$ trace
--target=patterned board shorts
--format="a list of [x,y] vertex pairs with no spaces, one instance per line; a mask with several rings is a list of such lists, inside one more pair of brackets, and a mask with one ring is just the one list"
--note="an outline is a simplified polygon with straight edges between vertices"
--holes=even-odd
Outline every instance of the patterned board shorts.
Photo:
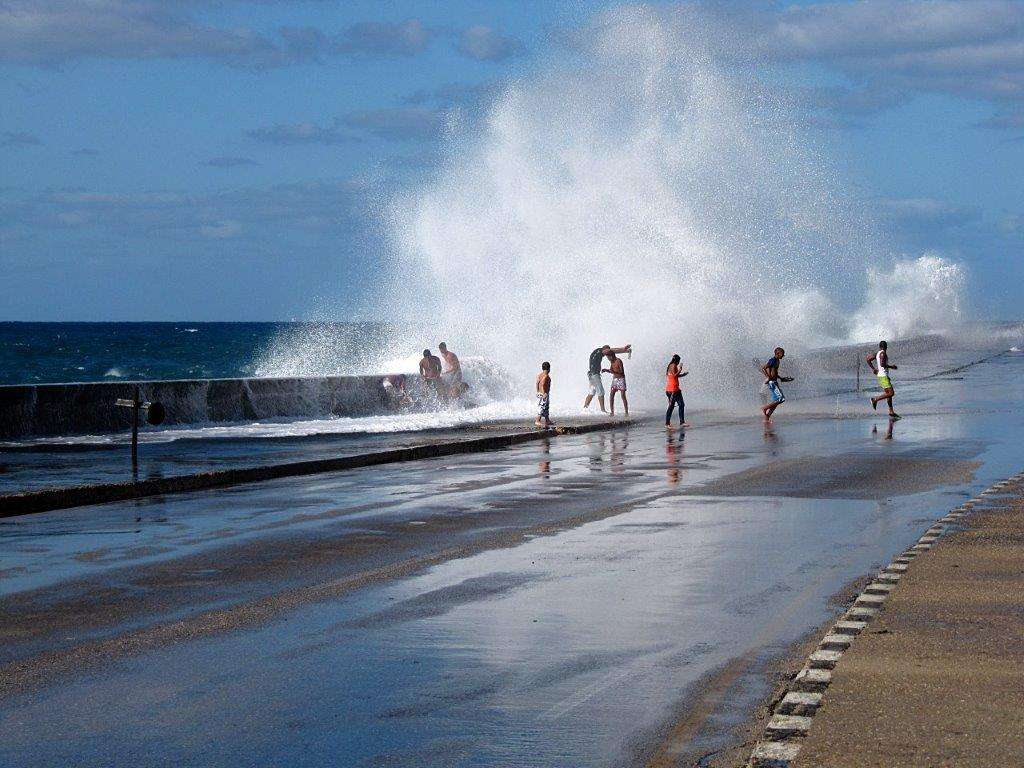
[[549,419],[549,413],[550,399],[549,394],[541,393],[537,393],[538,407],[538,418],[543,419]]
[[613,392],[617,391],[622,392],[626,392],[626,381],[624,377],[613,377],[610,389]]
[[773,381],[767,382],[768,392],[772,402],[781,404],[781,403],[785,402],[785,397],[781,388],[777,382]]

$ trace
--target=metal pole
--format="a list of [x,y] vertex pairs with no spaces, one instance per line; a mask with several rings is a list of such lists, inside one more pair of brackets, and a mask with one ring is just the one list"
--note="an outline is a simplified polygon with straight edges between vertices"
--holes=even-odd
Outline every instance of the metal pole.
[[141,408],[140,389],[136,386],[134,391],[132,413],[132,436],[131,455],[133,471],[137,470],[138,458],[138,443],[139,417]]
[[861,368],[861,362],[860,357],[858,352],[857,363],[856,380],[857,384],[856,385],[858,394],[861,390],[860,376]]

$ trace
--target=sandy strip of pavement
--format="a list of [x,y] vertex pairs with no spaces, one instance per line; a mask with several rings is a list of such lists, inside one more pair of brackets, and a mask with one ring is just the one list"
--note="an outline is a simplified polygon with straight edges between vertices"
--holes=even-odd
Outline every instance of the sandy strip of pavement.
[[843,656],[793,768],[827,767],[922,766],[1007,766],[1024,764],[1024,587],[1024,500],[1020,483],[1013,484],[1011,496],[966,518],[966,528],[941,539],[928,554],[917,558],[878,616]]

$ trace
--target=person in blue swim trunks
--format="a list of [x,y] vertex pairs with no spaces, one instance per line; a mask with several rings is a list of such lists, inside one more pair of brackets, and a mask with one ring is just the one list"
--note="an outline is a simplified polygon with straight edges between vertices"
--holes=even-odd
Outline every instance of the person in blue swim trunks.
[[772,356],[761,369],[766,379],[765,383],[769,397],[769,402],[761,408],[765,421],[769,422],[776,408],[786,400],[779,382],[791,382],[794,378],[779,376],[780,361],[785,357],[785,350],[781,347],[776,347]]

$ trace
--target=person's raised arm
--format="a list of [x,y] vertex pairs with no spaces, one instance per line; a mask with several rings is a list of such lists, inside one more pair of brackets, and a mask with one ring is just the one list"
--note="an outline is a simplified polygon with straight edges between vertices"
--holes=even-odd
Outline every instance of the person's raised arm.
[[608,351],[615,353],[615,354],[628,353],[631,351],[631,344],[628,344],[622,347],[613,347]]
[[868,365],[873,373],[877,374],[875,359],[875,355],[869,354],[865,358]]

